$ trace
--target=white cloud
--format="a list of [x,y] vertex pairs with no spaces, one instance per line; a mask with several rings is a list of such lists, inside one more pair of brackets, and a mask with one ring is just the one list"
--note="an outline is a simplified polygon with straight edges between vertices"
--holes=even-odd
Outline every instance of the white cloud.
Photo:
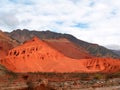
[[[21,28],[21,29],[25,28],[37,30],[43,30],[47,29],[64,33],[69,33],[75,36],[80,39],[85,40],[89,42],[97,43],[101,45],[108,45],[112,44],[116,45],[120,45],[120,35],[119,31],[120,25],[119,26],[120,20],[120,0],[29,0],[29,2],[26,0],[1,0],[0,6],[0,20],[1,18],[0,24],[0,28],[5,30],[10,31],[14,29]],[[88,24],[86,28],[81,25],[77,27],[74,27],[80,24]]]

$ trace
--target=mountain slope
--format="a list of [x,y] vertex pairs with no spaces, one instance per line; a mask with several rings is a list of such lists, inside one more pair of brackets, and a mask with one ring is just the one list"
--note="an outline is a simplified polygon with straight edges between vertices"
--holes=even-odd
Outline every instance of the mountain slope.
[[23,30],[17,29],[19,30],[14,30],[13,32],[9,33],[7,33],[9,36],[17,40],[22,43],[25,41],[30,39],[34,36],[36,36],[40,38],[41,39],[56,39],[65,38],[72,42],[73,43],[85,49],[91,54],[98,57],[109,57],[116,58],[120,58],[120,56],[115,53],[112,51],[102,46],[100,46],[96,44],[92,44],[78,39],[71,35],[67,34],[55,33],[56,32],[46,31],[30,31],[25,29]]
[[9,50],[18,45],[18,42],[17,42],[9,37],[4,33],[1,31],[0,32],[0,59],[6,56]]
[[74,59],[79,59],[92,58],[93,56],[88,53],[85,49],[81,47],[76,45],[70,41],[64,38],[59,38],[61,39],[44,39],[44,41],[52,47],[60,52],[66,56]]
[[1,60],[0,59],[0,63],[7,67],[10,70],[16,72],[62,72],[60,73],[67,72],[84,72],[88,73],[89,72],[108,72],[106,73],[113,72],[118,72],[120,69],[120,60],[107,58],[100,58],[82,59],[74,59],[66,57],[66,56],[59,52],[55,49],[50,46],[44,41],[37,39],[39,38],[34,37],[33,39],[26,42],[24,44],[17,47],[9,51],[9,53],[7,57]]

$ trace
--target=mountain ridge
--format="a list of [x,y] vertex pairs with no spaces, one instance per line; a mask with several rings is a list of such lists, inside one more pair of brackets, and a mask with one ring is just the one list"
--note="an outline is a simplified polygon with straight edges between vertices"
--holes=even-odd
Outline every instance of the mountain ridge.
[[119,55],[120,55],[120,50],[112,50],[113,52]]
[[71,35],[67,34],[63,34],[49,31],[37,31],[33,30],[35,31],[30,31],[26,29],[20,30],[21,29],[16,29],[18,30],[15,30],[11,32],[10,33],[6,32],[8,36],[9,35],[12,39],[13,38],[22,43],[25,41],[30,39],[35,36],[39,37],[41,39],[54,39],[65,38],[69,40],[73,43],[79,46],[84,48],[85,49],[91,54],[94,56],[99,57],[109,57],[116,58],[120,58],[120,56],[118,55],[112,51],[102,46],[97,45],[99,44],[94,44],[83,41],[78,39]]

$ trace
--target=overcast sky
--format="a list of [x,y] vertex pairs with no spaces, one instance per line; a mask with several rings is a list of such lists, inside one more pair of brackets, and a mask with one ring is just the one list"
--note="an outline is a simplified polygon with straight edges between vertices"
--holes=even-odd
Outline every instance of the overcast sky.
[[52,31],[71,34],[78,38],[89,42],[96,43],[106,46],[109,45],[109,47],[114,46],[118,49],[120,45],[120,0],[0,0],[0,29],[1,29],[5,31],[11,31],[19,28],[20,29],[24,29],[24,28],[32,30],[50,30]]

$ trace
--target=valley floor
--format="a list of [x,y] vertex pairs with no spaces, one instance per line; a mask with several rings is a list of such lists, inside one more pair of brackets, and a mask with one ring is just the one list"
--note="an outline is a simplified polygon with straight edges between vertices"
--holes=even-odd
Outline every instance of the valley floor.
[[30,82],[32,81],[27,80],[29,81],[19,80],[21,81],[16,81],[12,80],[14,81],[11,80],[6,82],[0,82],[0,90],[120,90],[120,78],[113,78],[115,79],[103,80],[92,80],[86,81],[80,80],[76,80],[60,81],[56,81],[56,80],[54,81],[46,79],[40,79],[36,81]]

